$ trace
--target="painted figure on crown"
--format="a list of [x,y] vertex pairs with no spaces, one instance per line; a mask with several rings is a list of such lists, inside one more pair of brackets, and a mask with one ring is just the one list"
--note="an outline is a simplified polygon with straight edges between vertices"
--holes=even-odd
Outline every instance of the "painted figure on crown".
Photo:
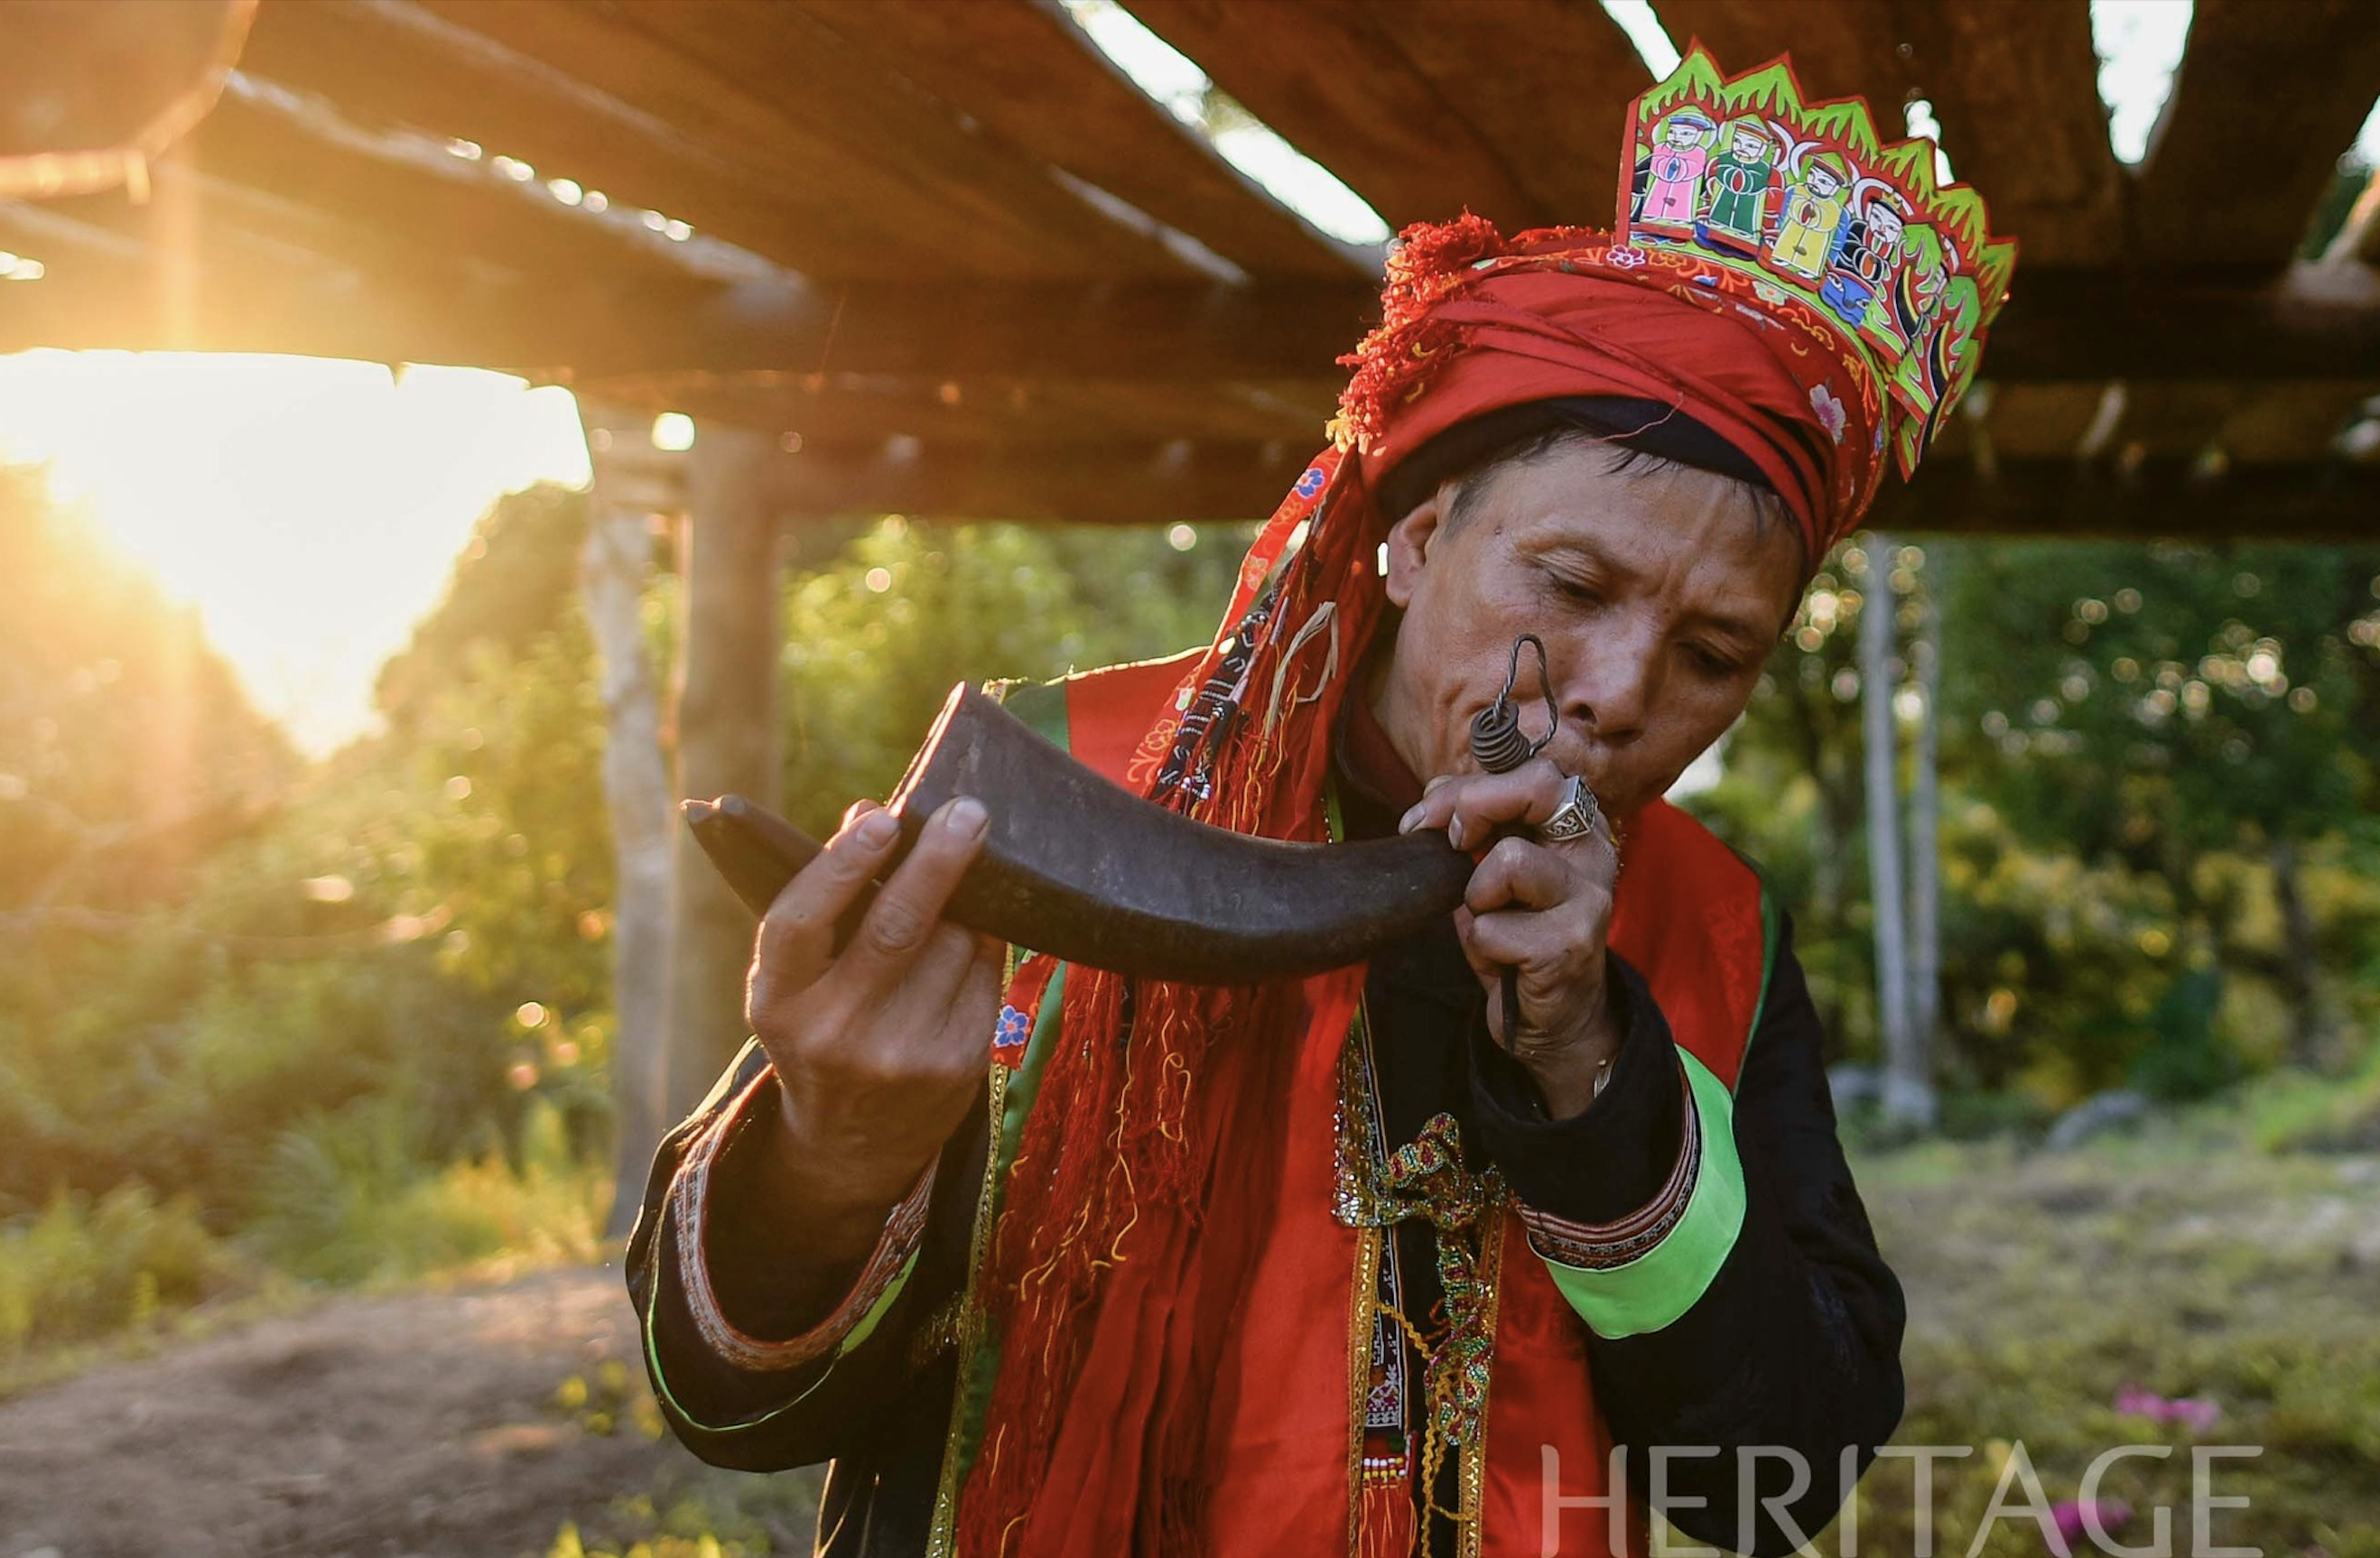
[[1695,240],[1706,248],[1755,250],[1767,241],[1770,198],[1778,179],[1774,140],[1756,117],[1745,116],[1727,127],[1723,150],[1710,163],[1706,177],[1710,195],[1706,217],[1694,224]]
[[1718,133],[1717,124],[1699,109],[1689,107],[1675,113],[1664,125],[1645,166],[1645,177],[1636,212],[1636,220],[1670,226],[1682,232],[1691,228],[1713,138]]
[[1893,354],[1906,349],[1908,340],[1895,320],[1891,302],[1892,287],[1904,256],[1906,220],[1897,197],[1888,189],[1875,189],[1854,210],[1830,260],[1820,297],[1840,319]]
[[1820,151],[1808,155],[1784,202],[1782,219],[1769,256],[1780,268],[1812,282],[1820,280],[1836,246],[1844,217],[1845,176],[1840,160],[1832,153]]

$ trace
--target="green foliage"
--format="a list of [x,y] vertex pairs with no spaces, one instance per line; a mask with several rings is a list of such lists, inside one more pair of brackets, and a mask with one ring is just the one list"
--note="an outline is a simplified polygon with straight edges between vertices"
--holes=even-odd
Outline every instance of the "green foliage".
[[[268,810],[296,770],[298,759],[277,729],[252,709],[227,667],[207,647],[195,611],[169,602],[146,575],[116,555],[85,522],[49,505],[37,470],[0,467],[0,574],[8,599],[0,615],[0,917],[59,903],[108,912],[175,888],[193,862]],[[38,976],[21,965],[6,970],[1,993]]]
[[[571,590],[584,500],[545,489],[505,500],[484,519],[444,601],[382,674],[386,731],[306,770],[244,702],[188,622],[15,486],[0,489],[0,549],[47,537],[39,578],[59,608],[0,646],[0,682],[13,697],[74,701],[41,720],[49,747],[0,761],[49,785],[0,788],[0,827],[79,827],[82,839],[28,871],[19,853],[0,859],[0,1349],[72,1340],[246,1280],[246,1250],[310,1280],[384,1280],[464,1266],[591,1258],[607,1182],[587,1155],[607,1122],[601,1075],[610,1021],[603,942],[612,882],[590,646]],[[236,826],[168,832],[191,847],[158,854],[141,791],[111,788],[104,776],[139,774],[167,712],[197,797],[232,796]],[[50,860],[106,861],[119,836],[142,870],[58,869]],[[108,646],[117,670],[78,674],[94,646]]]
[[252,1244],[282,1269],[309,1279],[343,1283],[386,1282],[489,1263],[538,1264],[592,1260],[610,1187],[606,1172],[571,1146],[558,1109],[541,1100],[528,1109],[516,1162],[501,1155],[441,1165],[424,1161],[407,1141],[407,1124],[394,1097],[370,1097],[280,1134],[260,1179],[259,1214],[248,1231]]
[[[179,613],[21,481],[0,480],[0,574],[39,585],[0,626],[0,1224],[12,1347],[122,1325],[140,1280],[149,1306],[182,1304],[250,1255],[307,1281],[382,1281],[495,1262],[590,1259],[606,1182],[594,1164],[609,1125],[611,844],[593,647],[575,595],[585,499],[545,488],[505,498],[484,516],[442,600],[379,678],[384,731],[311,767],[299,763]],[[986,525],[950,531],[888,521],[786,586],[788,759],[806,820],[821,827],[853,796],[888,789],[953,680],[1038,675],[1193,645],[1212,631],[1240,550],[1229,535],[1182,550],[1157,534]],[[672,580],[661,580],[647,604],[657,657],[671,642]],[[194,1285],[195,1253],[165,1259],[176,1229],[218,1274]],[[157,808],[196,798],[212,807],[192,823]],[[171,770],[150,762],[160,731],[173,738]]]
[[1077,669],[1170,654],[1207,641],[1226,603],[1244,541],[1235,532],[1208,533],[1189,551],[1176,551],[1162,534],[1109,529],[913,525],[894,518],[862,536],[789,592],[782,690],[787,812],[804,827],[824,835],[853,799],[888,793],[955,682],[1004,678],[1047,680]]
[[0,1364],[12,1360],[27,1350],[147,1325],[162,1310],[192,1304],[232,1281],[232,1261],[200,1221],[196,1204],[184,1196],[162,1203],[147,1186],[135,1182],[120,1186],[95,1200],[61,1192],[40,1214],[0,1227]]
[[[15,1147],[0,1164],[0,1215],[36,1205],[60,1185],[91,1194],[140,1179],[192,1195],[215,1227],[237,1227],[258,1209],[278,1137],[363,1100],[395,1099],[407,1153],[428,1165],[507,1151],[531,1096],[544,1096],[584,1136],[601,1128],[600,1066],[609,1016],[601,940],[612,881],[600,799],[600,720],[589,691],[591,653],[568,593],[551,598],[550,554],[571,552],[584,503],[572,495],[531,492],[492,510],[448,598],[382,679],[391,734],[359,743],[280,790],[281,810],[99,925],[75,915],[31,919],[15,931],[25,956],[0,971],[0,1127]],[[138,767],[132,735],[115,731],[115,766]],[[510,586],[514,570],[546,581],[546,595]]]
[[[1883,586],[1905,647],[1929,611],[1941,615],[1942,1081],[2002,1102],[1953,1114],[2034,1119],[2095,1090],[2125,1084],[2170,1099],[2200,1097],[2280,1063],[2337,1066],[2380,1013],[2380,836],[2370,825],[2380,738],[2380,549],[2298,546],[2209,550],[2107,543],[1933,542],[1873,560],[1859,537],[1823,569],[1728,749],[1727,779],[1695,806],[1762,866],[1796,916],[1800,951],[1840,1056],[1873,1058],[1876,1046],[1855,624]],[[1916,694],[1908,665],[1895,664],[1904,725]]]

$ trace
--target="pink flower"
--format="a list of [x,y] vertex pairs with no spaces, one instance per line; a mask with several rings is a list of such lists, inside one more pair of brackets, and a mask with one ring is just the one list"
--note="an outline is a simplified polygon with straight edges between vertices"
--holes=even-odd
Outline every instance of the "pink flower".
[[2209,1431],[2222,1416],[2219,1406],[2209,1398],[2168,1398],[2129,1383],[2118,1391],[2114,1403],[2115,1409],[2121,1415],[2143,1417],[2156,1422],[2180,1423],[2195,1435]]
[[1607,263],[1623,269],[1634,269],[1646,263],[1647,257],[1643,251],[1633,247],[1623,246],[1613,248],[1608,251],[1606,258]]
[[1809,399],[1817,418],[1835,442],[1841,443],[1847,426],[1847,412],[1841,401],[1832,393],[1825,384],[1815,384],[1811,387]]

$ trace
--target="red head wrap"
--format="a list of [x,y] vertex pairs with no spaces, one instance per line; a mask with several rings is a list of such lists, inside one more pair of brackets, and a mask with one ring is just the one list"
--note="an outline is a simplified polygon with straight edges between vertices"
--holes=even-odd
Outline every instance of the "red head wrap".
[[1842,344],[1840,331],[1784,293],[1761,297],[1744,276],[1661,251],[1615,247],[1608,236],[1568,228],[1527,233],[1507,245],[1487,220],[1468,215],[1454,223],[1409,229],[1390,267],[1383,322],[1345,362],[1356,370],[1342,401],[1340,437],[1362,449],[1367,468],[1381,475],[1450,427],[1508,406],[1572,396],[1621,396],[1669,406],[1704,425],[1762,473],[1801,528],[1811,567],[1864,511],[1885,466],[1878,393]]

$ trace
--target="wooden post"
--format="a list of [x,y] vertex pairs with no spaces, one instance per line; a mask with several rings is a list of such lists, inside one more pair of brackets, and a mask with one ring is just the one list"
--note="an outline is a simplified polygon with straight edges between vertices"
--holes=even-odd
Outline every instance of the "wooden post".
[[1911,1041],[1917,1060],[1912,1075],[1925,1085],[1922,1094],[1904,1091],[1910,1123],[1930,1130],[1937,1117],[1937,1103],[1932,1084],[1931,1059],[1938,1035],[1940,1001],[1939,767],[1939,705],[1941,672],[1942,553],[1938,548],[1925,564],[1922,627],[1912,650],[1920,703],[1910,803],[1909,992]]
[[1917,1125],[1929,1093],[1923,1056],[1915,1051],[1911,1024],[1900,846],[1900,829],[1891,665],[1896,602],[1890,581],[1893,546],[1880,531],[1869,536],[1865,594],[1861,608],[1859,646],[1865,757],[1865,786],[1878,1021],[1884,1053],[1883,1115],[1888,1127],[1904,1130]]
[[[774,715],[779,611],[778,532],[768,469],[773,441],[748,429],[705,423],[688,457],[688,517],[681,532],[682,621],[676,694],[677,793],[702,799],[735,791],[773,808],[779,786]],[[747,1035],[743,996],[754,934],[751,914],[718,877],[682,827],[673,826],[675,868],[666,1094],[668,1117],[683,1117],[706,1094]]]
[[601,660],[601,694],[606,722],[604,780],[615,851],[615,905],[612,934],[614,1028],[610,1071],[616,1129],[614,1194],[605,1237],[624,1238],[633,1226],[649,1166],[666,1127],[666,1071],[673,865],[674,802],[662,738],[661,691],[645,643],[642,604],[651,571],[654,514],[675,512],[683,505],[675,464],[650,449],[646,416],[582,404],[594,474],[588,536],[582,554],[581,600]]

